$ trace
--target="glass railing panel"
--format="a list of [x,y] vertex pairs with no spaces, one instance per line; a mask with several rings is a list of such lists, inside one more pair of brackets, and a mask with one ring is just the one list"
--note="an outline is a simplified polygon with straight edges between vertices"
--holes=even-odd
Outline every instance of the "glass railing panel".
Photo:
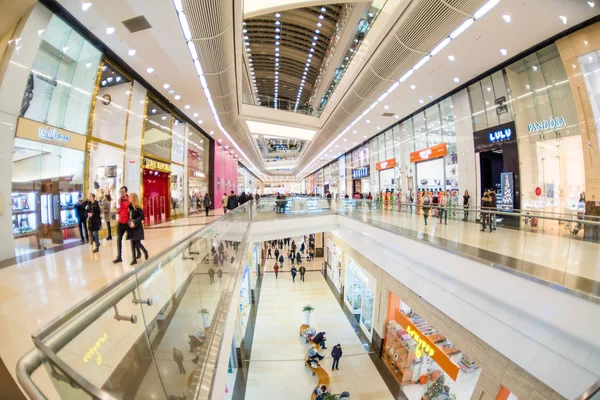
[[259,199],[256,209],[259,213],[293,214],[321,213],[329,211],[331,208],[332,202],[328,199],[317,197],[288,197],[284,199],[278,199],[270,197]]
[[596,217],[573,214],[542,213],[537,215],[533,211],[509,212],[477,208],[424,206],[420,204],[394,204],[358,199],[341,199],[336,201],[335,210],[339,213],[372,225],[391,230],[408,237],[415,237],[437,246],[455,251],[459,254],[483,260],[548,282],[566,287],[582,293],[600,297],[600,224]]

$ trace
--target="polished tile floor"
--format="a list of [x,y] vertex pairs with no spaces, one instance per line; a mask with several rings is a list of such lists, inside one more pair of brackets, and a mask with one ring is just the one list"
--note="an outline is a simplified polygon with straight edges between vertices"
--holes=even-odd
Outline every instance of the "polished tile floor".
[[[99,253],[92,253],[91,245],[76,246],[70,249],[53,253],[0,269],[0,357],[14,378],[16,364],[20,357],[34,347],[30,336],[69,308],[73,306],[125,273],[133,269],[129,264],[131,260],[129,242],[123,241],[123,263],[117,264],[111,263],[116,255],[116,241],[102,240]],[[215,219],[212,215],[207,218],[203,215],[196,215],[152,226],[147,229],[144,243],[151,256],[179,241],[205,224]],[[53,388],[45,372],[38,370],[34,377],[40,386],[52,393]]]
[[[266,264],[263,278],[246,389],[246,399],[251,400],[267,398],[307,399],[316,385],[316,380],[304,365],[304,355],[307,350],[307,346],[297,333],[302,321],[302,307],[310,302],[315,308],[312,324],[317,330],[327,331],[328,349],[320,352],[327,357],[320,363],[329,371],[331,378],[331,389],[333,393],[350,392],[353,399],[394,399],[351,326],[335,297],[320,272],[315,270],[320,268],[322,260],[317,258],[307,269],[305,282],[298,280],[292,282],[288,264],[277,280],[272,272],[272,262]],[[337,343],[341,343],[344,354],[340,362],[340,370],[332,372],[330,350]]]

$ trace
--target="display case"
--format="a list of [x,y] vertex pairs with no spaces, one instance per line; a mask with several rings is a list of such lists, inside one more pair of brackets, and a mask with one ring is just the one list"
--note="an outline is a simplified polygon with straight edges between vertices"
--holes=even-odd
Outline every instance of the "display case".
[[368,287],[365,287],[362,308],[360,323],[363,328],[370,333],[372,332],[373,318],[374,296],[372,292],[370,291]]
[[81,192],[60,192],[59,196],[60,200],[60,215],[61,227],[66,228],[76,226],[78,222],[76,214],[74,207],[77,202]]
[[41,204],[40,208],[41,214],[41,222],[43,225],[47,225],[51,224],[53,219],[52,204],[52,194],[42,194],[41,197]]
[[36,196],[36,192],[15,192],[11,193],[11,202],[12,218],[13,236],[18,237],[34,234],[37,229]]

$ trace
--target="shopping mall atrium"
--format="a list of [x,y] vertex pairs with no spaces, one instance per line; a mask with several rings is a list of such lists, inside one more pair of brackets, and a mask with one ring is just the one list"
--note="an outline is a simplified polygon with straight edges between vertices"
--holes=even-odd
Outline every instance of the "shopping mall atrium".
[[260,400],[600,400],[600,0],[78,0],[0,0],[0,399],[15,400]]

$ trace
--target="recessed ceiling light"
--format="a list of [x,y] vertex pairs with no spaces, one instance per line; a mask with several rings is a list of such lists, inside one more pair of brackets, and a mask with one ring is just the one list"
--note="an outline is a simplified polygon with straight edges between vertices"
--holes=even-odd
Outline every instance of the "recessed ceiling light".
[[388,110],[389,108],[389,106],[388,105],[384,105],[384,109]]
[[163,85],[164,90],[165,89],[167,89],[171,86],[167,83]]
[[448,58],[450,61],[455,61],[455,56],[451,55],[449,55]]
[[491,92],[492,88],[491,90],[491,87],[487,86],[489,87],[486,87],[486,90],[489,92]]
[[156,109],[152,109],[151,111],[152,113],[156,113],[158,111]]
[[595,2],[591,1],[587,1],[587,3],[589,6],[593,8],[595,6]]
[[113,27],[110,27],[106,28],[106,33],[109,35],[113,34],[115,32],[115,28]]
[[279,26],[280,25],[280,21],[275,21],[275,25]]
[[170,90],[169,89],[168,94],[173,94],[176,92],[174,90]]
[[218,142],[221,143],[222,141],[222,139],[218,139]]
[[281,14],[280,16],[280,13],[276,13],[275,16],[276,18],[280,18]]
[[415,88],[417,87],[413,84],[409,86],[411,87],[410,88],[413,90],[417,89]]
[[199,114],[198,113],[194,113],[193,115],[194,117],[198,117]]
[[214,135],[214,131],[212,129],[209,133],[210,135]]
[[179,95],[175,95],[174,98],[176,100],[178,100],[182,97]]
[[92,5],[93,4],[89,2],[85,2],[84,4],[83,2],[81,7],[84,12],[88,10]]
[[532,68],[534,72],[538,70],[538,67],[534,65],[533,67],[532,65]]
[[202,124],[203,122],[203,120],[198,120],[197,122],[198,124]]
[[166,116],[162,116],[161,118],[162,120],[166,120],[168,118]]
[[420,105],[421,104],[424,104],[424,101],[423,100],[419,100]]
[[452,79],[455,81],[453,82],[457,83],[461,80],[457,77],[456,77]]
[[504,56],[506,56],[508,53],[506,49],[502,48],[501,50],[500,48],[500,53]]
[[146,72],[150,74],[154,72],[154,68],[150,67],[149,68],[148,67],[146,71],[148,71]]
[[128,51],[128,55],[130,56],[134,56],[136,54],[136,50],[135,49],[131,49]]
[[378,130],[382,129],[378,126],[377,129]]
[[565,16],[559,16],[559,18],[565,26],[567,23],[567,17]]
[[399,117],[397,114],[395,115],[394,116],[395,119],[399,119]]
[[511,16],[507,14],[503,14],[502,17],[503,19],[506,23],[510,23],[512,19],[511,20]]
[[317,24],[317,28],[318,26],[319,28],[323,26],[322,25],[319,21]]
[[191,106],[189,105],[185,105],[184,109],[185,108],[187,110],[191,108]]
[[364,138],[367,139],[367,136],[365,134]]

